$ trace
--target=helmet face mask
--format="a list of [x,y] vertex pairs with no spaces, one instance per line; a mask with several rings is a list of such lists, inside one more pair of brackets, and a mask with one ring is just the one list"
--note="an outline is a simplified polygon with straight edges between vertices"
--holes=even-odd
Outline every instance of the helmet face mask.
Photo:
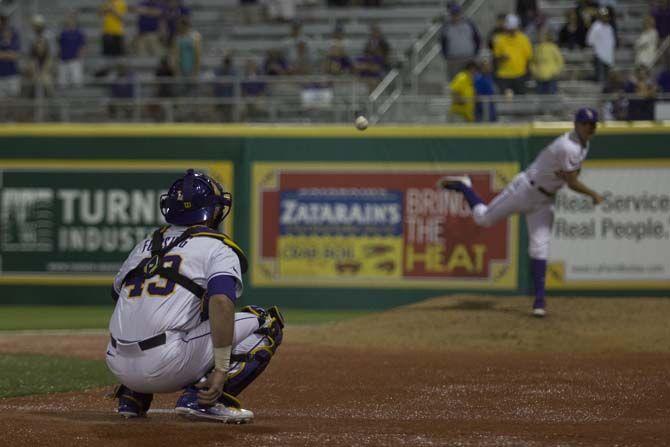
[[160,200],[161,212],[168,223],[183,226],[201,224],[207,225],[216,229],[229,213],[232,205],[232,195],[224,190],[222,186],[215,180],[203,173],[189,169],[184,176],[176,180],[171,186],[166,194],[161,195]]

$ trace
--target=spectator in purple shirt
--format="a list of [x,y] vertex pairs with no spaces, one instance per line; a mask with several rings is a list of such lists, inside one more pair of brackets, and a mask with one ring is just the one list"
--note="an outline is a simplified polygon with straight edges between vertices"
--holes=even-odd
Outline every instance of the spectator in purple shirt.
[[9,25],[9,17],[5,15],[0,15],[0,98],[19,96],[20,88],[20,79],[18,69],[18,60],[20,48],[20,39],[18,33]]
[[165,7],[161,1],[157,0],[142,0],[136,10],[138,14],[138,34],[136,38],[135,44],[137,55],[156,56],[160,54],[162,47],[160,37],[161,25],[165,12]]
[[83,55],[86,44],[86,40],[85,36],[78,25],[75,13],[69,13],[65,21],[64,26],[58,38],[59,52],[60,63],[58,67],[58,87],[65,88],[72,86],[78,87],[82,85],[84,80],[83,63]]
[[110,85],[110,96],[111,100],[109,106],[110,117],[123,120],[131,118],[133,111],[133,106],[131,101],[135,96],[135,76],[123,62],[116,65],[116,72],[113,74]]
[[656,27],[659,35],[659,39],[662,40],[670,34],[670,0],[657,0],[655,5],[652,9],[652,15],[655,19]]

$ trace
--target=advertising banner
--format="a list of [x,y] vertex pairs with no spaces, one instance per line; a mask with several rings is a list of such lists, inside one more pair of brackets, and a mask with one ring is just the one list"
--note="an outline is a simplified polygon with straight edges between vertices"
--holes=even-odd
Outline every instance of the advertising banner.
[[[231,162],[189,161],[170,162],[138,161],[32,161],[0,160],[0,284],[108,284],[131,249],[154,229],[165,223],[159,208],[159,198],[176,178],[190,167],[205,171],[221,182],[229,191],[232,187],[232,166]],[[231,217],[225,221],[230,225]]]
[[469,173],[475,187],[485,200],[490,200],[518,171],[517,163],[477,163],[455,164],[417,163],[330,163],[326,166],[313,163],[253,163],[252,201],[254,205],[252,217],[252,279],[254,286],[401,287],[514,289],[517,285],[517,262],[518,228],[517,217],[512,217],[490,228],[482,229],[472,222],[469,208],[461,194],[436,188],[436,182],[442,175]]
[[670,288],[670,163],[666,160],[613,160],[586,162],[581,178],[584,183],[604,196],[605,202],[595,207],[590,198],[575,193],[564,188],[557,196],[555,207],[556,212],[553,230],[553,237],[548,275],[548,286],[555,288],[600,288],[605,289],[628,288]]

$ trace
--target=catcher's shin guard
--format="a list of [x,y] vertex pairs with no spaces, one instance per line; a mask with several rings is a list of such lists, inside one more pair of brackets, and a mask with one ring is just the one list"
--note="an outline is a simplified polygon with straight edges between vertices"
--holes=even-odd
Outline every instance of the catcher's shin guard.
[[141,417],[145,416],[151,405],[153,398],[153,394],[140,393],[131,390],[124,385],[119,385],[112,396],[119,399],[118,413],[126,418]]
[[259,306],[246,306],[240,311],[251,313],[257,316],[259,320],[259,329],[254,333],[262,335],[261,341],[247,354],[232,354],[231,359],[232,365],[223,391],[231,396],[236,396],[258,377],[262,373],[269,363],[276,350],[281,343],[283,338],[284,319],[278,308],[274,306],[267,311]]

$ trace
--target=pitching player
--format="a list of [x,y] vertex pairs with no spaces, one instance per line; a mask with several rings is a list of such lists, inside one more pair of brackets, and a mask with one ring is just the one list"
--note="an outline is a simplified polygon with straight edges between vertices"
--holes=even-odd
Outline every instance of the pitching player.
[[472,188],[471,179],[466,176],[445,176],[438,181],[438,186],[463,193],[472,210],[472,215],[476,224],[487,227],[514,213],[525,213],[529,236],[529,251],[535,295],[532,314],[540,318],[546,316],[545,293],[545,280],[548,254],[554,216],[554,201],[557,191],[565,185],[576,192],[590,196],[596,205],[603,201],[603,197],[585,185],[578,178],[582,163],[587,156],[591,137],[595,134],[598,118],[597,112],[591,108],[582,108],[577,111],[574,121],[574,129],[558,137],[545,148],[525,171],[518,174],[490,204],[485,204]]
[[266,310],[256,306],[246,306],[238,313],[234,312],[235,301],[241,296],[243,288],[242,275],[248,267],[245,256],[234,242],[216,230],[229,212],[232,204],[232,196],[215,180],[202,173],[188,170],[184,176],[176,180],[160,200],[161,211],[169,225],[156,230],[151,237],[141,242],[133,249],[114,280],[115,308],[109,326],[111,336],[106,357],[108,367],[122,384],[116,392],[119,402],[118,413],[128,418],[144,416],[150,407],[154,393],[172,392],[184,389],[174,410],[183,416],[232,423],[244,423],[252,420],[253,412],[242,408],[236,396],[264,370],[282,340],[283,318],[276,307]]

